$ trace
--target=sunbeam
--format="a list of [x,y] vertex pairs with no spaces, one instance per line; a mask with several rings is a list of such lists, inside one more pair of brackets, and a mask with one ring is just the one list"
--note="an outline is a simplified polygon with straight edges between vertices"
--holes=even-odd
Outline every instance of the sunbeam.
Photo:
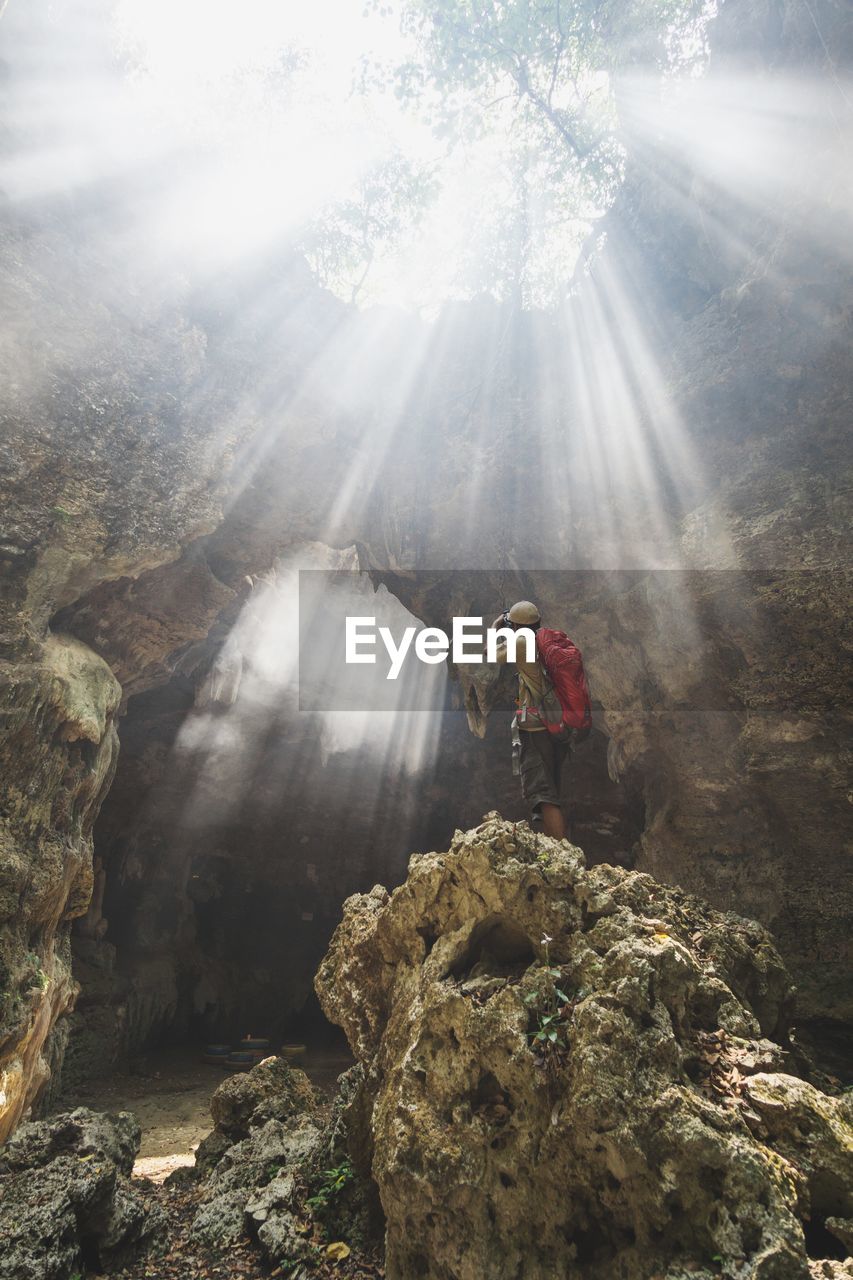
[[[237,620],[197,691],[196,712],[187,718],[174,745],[176,767],[188,768],[192,784],[183,818],[190,827],[219,825],[240,809],[259,778],[293,796],[323,786],[322,775],[333,756],[346,756],[343,773],[356,772],[361,804],[377,815],[399,776],[429,771],[434,761],[445,698],[446,669],[410,663],[404,676],[391,684],[379,709],[370,694],[375,684],[361,692],[338,654],[339,633],[332,624],[331,612],[370,613],[399,632],[410,619],[399,602],[382,588],[376,592],[365,575],[359,574],[357,556],[351,551],[331,553],[326,545],[295,548],[257,581]],[[386,810],[384,818],[405,836],[406,815]],[[313,569],[316,589],[300,591],[299,574]],[[320,754],[299,749],[299,741],[317,744]],[[276,759],[288,771],[276,778]],[[282,744],[294,749],[281,754]]]
[[[45,1118],[2,1150],[0,1184],[15,1276],[185,1274],[451,1276],[466,1280],[840,1273],[853,1207],[813,1170],[841,1168],[842,1047],[850,1048],[849,903],[839,868],[849,821],[847,684],[853,240],[853,26],[838,0],[199,0],[0,0],[0,379],[0,1143],[30,1117]],[[175,1049],[193,1070],[249,1073],[217,1089],[194,1171],[142,1192],[126,1180],[135,1139],[118,1093],[115,1116],[86,1110],[107,1076],[160,1081],[161,1053]],[[525,659],[483,642],[499,635],[531,642]],[[316,1092],[356,1059],[331,1107]],[[473,649],[450,642],[463,623],[478,632]]]

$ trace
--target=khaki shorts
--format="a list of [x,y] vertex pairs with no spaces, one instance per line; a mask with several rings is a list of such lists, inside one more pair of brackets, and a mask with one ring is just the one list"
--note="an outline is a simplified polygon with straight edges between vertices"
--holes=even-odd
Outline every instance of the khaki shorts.
[[520,767],[522,794],[535,812],[543,802],[564,807],[569,803],[569,777],[570,743],[556,741],[549,732],[541,731],[521,731]]

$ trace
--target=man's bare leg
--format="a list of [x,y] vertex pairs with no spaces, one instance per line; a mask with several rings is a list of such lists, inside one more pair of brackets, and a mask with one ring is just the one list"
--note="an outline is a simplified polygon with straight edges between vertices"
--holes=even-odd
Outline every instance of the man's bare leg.
[[544,834],[562,840],[565,836],[565,823],[561,808],[557,805],[542,802],[540,809]]

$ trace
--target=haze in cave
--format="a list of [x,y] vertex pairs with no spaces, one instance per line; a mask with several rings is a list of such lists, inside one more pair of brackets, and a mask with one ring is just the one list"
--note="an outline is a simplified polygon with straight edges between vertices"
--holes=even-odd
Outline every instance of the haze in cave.
[[[373,1277],[401,1280],[821,1280],[853,1278],[853,1132],[849,696],[853,19],[847,0],[332,0],[310,7],[270,0],[12,0],[0,5],[0,223],[2,414],[0,457],[0,1280]],[[519,627],[533,645],[529,661],[480,660],[490,628],[512,642]],[[449,643],[465,618],[479,637],[462,656]]]

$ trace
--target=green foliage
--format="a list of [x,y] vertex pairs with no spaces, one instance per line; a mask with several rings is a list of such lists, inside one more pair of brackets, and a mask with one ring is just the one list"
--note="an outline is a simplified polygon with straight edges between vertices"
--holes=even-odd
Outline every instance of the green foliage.
[[541,1064],[553,1070],[559,1066],[563,1053],[568,1047],[568,1028],[575,1001],[558,982],[562,981],[564,976],[561,968],[551,963],[550,954],[551,938],[546,933],[541,941],[545,952],[545,965],[538,975],[539,980],[537,986],[525,995],[524,1000],[532,1014],[532,1026],[528,1033],[529,1043]]
[[556,1007],[549,1000],[546,1007],[550,1007],[551,1012],[544,1011],[541,992],[532,993],[532,1000],[527,1001],[538,1006],[536,1010],[537,1022],[534,1030],[529,1033],[531,1042],[544,1048],[550,1045],[566,1047],[565,1027],[561,1020],[562,1011],[560,1006],[568,1004],[571,998],[561,989],[554,987],[554,995],[558,1003]]
[[[705,32],[713,0],[402,0],[401,25],[414,50],[410,59],[393,70],[393,92],[428,122],[449,151],[458,144],[500,138],[505,188],[475,220],[476,234],[470,237],[471,260],[463,265],[470,288],[485,288],[523,303],[544,301],[568,281],[577,252],[593,221],[610,206],[623,176],[624,160],[617,109],[617,85],[638,73],[655,77],[689,71],[705,57]],[[382,0],[372,0],[373,8],[382,11]]]
[[365,283],[375,258],[395,245],[405,228],[416,221],[428,204],[435,190],[435,182],[426,167],[416,165],[398,151],[384,159],[362,177],[353,193],[346,199],[328,206],[311,225],[299,244],[317,278],[337,291],[349,293],[351,300],[356,301]]
[[606,65],[608,59],[601,29],[578,11],[590,6],[547,0],[511,0],[505,3],[491,3],[487,0],[408,0],[403,9],[403,25],[421,50],[421,57],[398,69],[397,94],[403,98],[422,97],[430,87],[438,92],[433,111],[438,132],[450,137],[482,132],[488,112],[505,100],[513,103],[527,129],[541,124],[575,155],[588,156],[601,144],[605,130],[583,76]]
[[[281,1273],[285,1275],[291,1275],[296,1274],[305,1275],[305,1262],[303,1258],[281,1258],[277,1259]],[[322,1254],[318,1247],[309,1247],[308,1253],[312,1260],[318,1260]]]
[[609,181],[601,169],[615,124],[605,78],[634,70],[657,73],[685,69],[701,55],[694,49],[701,40],[709,14],[706,0],[403,0],[402,27],[412,38],[419,55],[397,69],[395,92],[402,99],[423,99],[435,90],[432,106],[436,125],[448,136],[482,129],[486,114],[501,101],[510,100],[520,116],[532,144],[537,139],[579,161],[589,161],[593,184]]
[[34,951],[27,951],[25,959],[29,972],[26,984],[30,989],[36,988],[42,991],[46,991],[50,984],[50,978],[43,968],[40,957]]
[[335,1168],[323,1171],[322,1178],[318,1188],[312,1196],[306,1200],[307,1206],[316,1212],[321,1212],[329,1208],[337,1199],[346,1186],[351,1182],[355,1175],[355,1171],[351,1161],[347,1158]]
[[569,1047],[568,1028],[574,1000],[562,987],[557,986],[556,981],[561,975],[561,970],[554,968],[547,968],[539,987],[525,996],[525,1002],[530,1008],[533,1020],[528,1035],[530,1046],[542,1065],[557,1066],[562,1053]]

